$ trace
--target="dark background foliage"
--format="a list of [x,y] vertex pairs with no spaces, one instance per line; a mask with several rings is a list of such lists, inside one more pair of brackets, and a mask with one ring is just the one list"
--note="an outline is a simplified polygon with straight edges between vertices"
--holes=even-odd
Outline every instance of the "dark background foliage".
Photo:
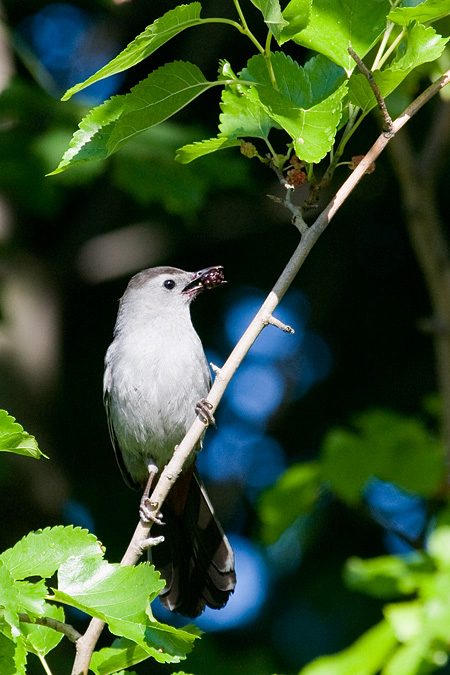
[[[249,294],[268,292],[297,244],[299,234],[289,223],[289,215],[265,196],[281,193],[275,175],[232,149],[185,167],[171,163],[175,148],[192,139],[216,134],[218,91],[211,91],[177,116],[175,124],[147,135],[104,164],[48,178],[85,109],[86,99],[62,104],[57,98],[74,82],[61,70],[42,69],[31,19],[55,3],[4,1],[5,38],[16,71],[0,97],[0,395],[3,406],[37,437],[50,462],[0,456],[0,542],[3,550],[31,529],[71,522],[88,527],[106,544],[109,561],[119,560],[136,523],[138,498],[122,482],[111,451],[102,404],[103,356],[111,338],[118,300],[131,274],[149,265],[168,264],[191,270],[222,263],[230,285],[201,298],[193,307],[194,323],[206,347],[222,363],[232,346],[224,335],[230,309]],[[421,410],[423,397],[435,389],[432,346],[419,324],[429,311],[427,295],[405,230],[398,189],[387,156],[381,156],[375,173],[366,177],[321,238],[297,278],[291,299],[300,290],[309,304],[308,328],[327,345],[323,376],[300,397],[284,372],[280,405],[254,427],[279,443],[285,465],[316,457],[326,430],[371,407],[385,407],[415,415]],[[268,571],[264,604],[245,622],[205,636],[189,658],[184,670],[207,675],[214,657],[214,673],[250,673],[293,672],[316,655],[341,649],[379,618],[379,604],[347,590],[341,579],[342,564],[349,555],[371,556],[385,551],[385,531],[367,512],[349,509],[329,496],[308,520],[300,555],[285,566],[259,543],[255,498],[231,471],[231,478],[211,482],[211,493],[227,530],[254,542],[259,565]],[[118,5],[72,0],[71,7],[84,11],[90,35],[78,57],[84,53],[88,75],[99,52],[108,59],[173,3],[134,1]],[[128,74],[117,91],[124,91],[166,60],[183,59],[197,63],[208,78],[215,76],[219,58],[227,58],[238,71],[250,55],[250,44],[238,39],[227,26],[186,31]],[[365,153],[379,131],[374,118],[355,137],[347,156]],[[56,672],[67,672],[72,658],[71,645],[49,658]],[[206,15],[233,13],[232,3],[207,2]],[[207,432],[212,438],[230,422],[230,400],[218,415],[218,429]],[[412,135],[429,124],[433,103],[414,120]],[[448,213],[448,173],[444,166],[440,195],[442,212]],[[174,667],[147,664],[140,672],[173,672]],[[329,190],[328,198],[349,171],[342,166]],[[267,462],[255,446],[252,466]],[[264,484],[275,481],[281,467],[275,468]],[[295,301],[290,319],[296,328]],[[254,397],[265,394],[255,383]],[[308,56],[295,49],[300,62]],[[248,15],[259,21],[251,6]]]

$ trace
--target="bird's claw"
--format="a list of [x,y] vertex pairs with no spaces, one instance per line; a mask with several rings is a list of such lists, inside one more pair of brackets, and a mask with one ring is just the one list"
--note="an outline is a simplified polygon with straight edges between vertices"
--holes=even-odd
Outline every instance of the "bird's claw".
[[155,502],[152,502],[149,497],[144,496],[141,500],[139,512],[141,520],[146,524],[151,523],[155,523],[159,525],[163,525],[165,524],[162,520],[162,512],[154,512],[155,506],[156,506]]
[[211,411],[214,405],[205,399],[201,399],[196,405],[195,410],[200,417],[202,421],[205,425],[215,425],[215,419],[213,414]]

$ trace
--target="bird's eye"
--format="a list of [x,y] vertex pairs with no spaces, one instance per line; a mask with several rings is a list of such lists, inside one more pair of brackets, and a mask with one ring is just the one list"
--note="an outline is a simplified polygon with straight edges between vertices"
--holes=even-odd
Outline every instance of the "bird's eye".
[[166,279],[163,284],[166,289],[171,290],[175,287],[175,281],[171,279]]

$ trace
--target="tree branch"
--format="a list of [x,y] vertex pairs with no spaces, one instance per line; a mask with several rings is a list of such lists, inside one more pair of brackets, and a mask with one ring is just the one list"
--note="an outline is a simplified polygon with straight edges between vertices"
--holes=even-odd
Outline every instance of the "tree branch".
[[[383,133],[338,191],[335,196],[313,224],[302,233],[300,242],[276,283],[256,315],[231,353],[224,365],[216,374],[215,380],[207,399],[212,405],[211,412],[214,413],[231,379],[252,345],[265,326],[270,323],[273,312],[285,294],[314,245],[338,210],[362,178],[368,168],[384,149],[390,140]],[[171,488],[180,474],[185,463],[197,445],[205,430],[204,423],[198,415],[191,427],[162,472],[151,497],[154,514],[158,513]],[[84,636],[77,641],[77,652],[72,675],[87,675],[88,667],[93,650],[104,624],[97,619],[92,620]],[[394,133],[401,129],[415,113],[443,87],[450,81],[450,69],[414,101],[393,124]],[[136,564],[142,553],[142,541],[148,538],[151,525],[140,521],[121,562],[124,566]]]

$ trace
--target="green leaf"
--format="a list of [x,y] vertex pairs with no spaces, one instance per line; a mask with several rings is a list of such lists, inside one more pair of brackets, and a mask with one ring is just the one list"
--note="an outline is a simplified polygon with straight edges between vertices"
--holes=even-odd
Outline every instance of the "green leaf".
[[400,646],[386,664],[383,670],[383,675],[424,675],[434,672],[438,664],[434,663],[430,663],[426,657],[429,650],[429,641],[419,636],[416,639]]
[[149,658],[149,651],[134,642],[125,638],[115,639],[111,647],[105,648],[93,653],[89,668],[97,675],[109,675],[130,667]]
[[49,458],[40,451],[36,439],[25,431],[21,425],[15,421],[15,418],[11,416],[4,410],[0,408],[0,451],[11,452],[18,454],[27,456],[38,459],[41,457]]
[[50,175],[54,175],[72,166],[97,159],[104,159],[118,150],[120,146],[143,131],[163,121],[177,112],[203,92],[221,82],[208,82],[197,66],[187,62],[174,62],[165,65],[153,72],[144,80],[137,85],[126,95],[114,97],[105,103],[91,110],[81,123],[59,165]]
[[13,642],[0,631],[0,671],[2,675],[25,675],[26,671],[26,661],[27,653],[22,639],[18,639],[17,642]]
[[386,28],[386,17],[390,9],[389,0],[382,0],[367,2],[367,0],[313,0],[311,19],[307,27],[291,37],[296,43],[325,55],[333,61],[343,67],[350,74],[355,67],[355,63],[347,51],[350,46],[362,59],[377,41]]
[[272,545],[281,535],[300,515],[311,511],[319,496],[321,487],[321,478],[319,466],[314,462],[309,463],[297,464],[288,469],[281,477],[274,486],[265,492],[260,499],[258,506],[258,513],[262,528],[261,538],[266,545]]
[[358,416],[354,421],[357,432],[337,428],[328,433],[323,441],[322,461],[323,475],[329,482],[332,489],[345,501],[352,504],[359,500],[366,483],[371,476],[393,483],[405,489],[427,497],[433,496],[437,491],[445,474],[442,445],[431,436],[421,420],[400,415],[390,411],[374,410]]
[[[242,72],[241,76],[244,81],[254,81],[256,86],[245,88],[245,96],[258,105],[290,135],[294,142],[294,147],[298,157],[308,162],[319,162],[332,147],[337,126],[341,117],[342,101],[346,93],[346,83],[339,85],[345,77],[342,69],[338,69],[321,56],[314,57],[308,67],[303,68],[284,53],[274,51],[271,61],[278,90],[273,88],[266,66],[264,57],[260,55],[253,57]],[[328,78],[317,84],[317,76],[327,70],[328,63]]]
[[19,597],[19,591],[9,570],[0,562],[0,597],[1,617],[8,627],[7,629],[8,637],[15,640],[19,637],[20,633],[18,617]]
[[14,579],[22,579],[30,576],[51,577],[61,564],[70,557],[76,555],[94,556],[100,559],[104,556],[100,542],[86,530],[71,526],[58,526],[53,528],[48,528],[30,533],[11,548],[3,552],[0,556],[0,560],[8,569]]
[[427,544],[427,550],[439,567],[447,572],[450,571],[450,524],[439,524],[436,528],[429,536]]
[[[391,65],[382,71],[374,71],[373,75],[383,97],[389,96],[414,68],[424,63],[436,60],[442,53],[449,38],[443,38],[431,27],[426,27],[420,24],[414,24],[408,32],[406,39],[406,48],[402,56],[394,60]],[[364,75],[355,72],[349,80],[349,97],[351,102],[361,108],[365,113],[377,105],[371,88]]]
[[365,593],[373,597],[388,599],[411,594],[417,590],[424,575],[431,574],[435,569],[431,561],[426,557],[418,553],[415,553],[404,557],[396,556],[380,556],[373,559],[366,560],[356,557],[352,557],[347,561],[344,572],[345,582],[351,589]]
[[242,141],[237,138],[218,137],[185,145],[178,149],[176,153],[175,160],[183,164],[187,164],[198,158],[226,148],[240,146]]
[[382,621],[366,632],[348,648],[336,654],[317,658],[301,670],[299,675],[374,675],[379,672],[397,644],[393,630],[387,621]]
[[278,124],[266,114],[263,108],[243,95],[243,88],[227,61],[222,61],[219,71],[219,80],[234,80],[236,84],[232,83],[225,87],[222,93],[220,106],[222,111],[220,116],[219,133],[218,137],[184,146],[178,150],[175,159],[181,163],[186,164],[202,156],[227,148],[241,145],[241,138],[249,137],[260,138],[267,141],[269,133],[272,128],[281,128]]
[[327,433],[322,443],[322,464],[323,476],[329,483],[332,490],[342,499],[349,504],[353,504],[359,501],[364,487],[374,470],[372,466],[368,464],[363,442],[353,433],[345,429],[337,428]]
[[[48,627],[36,624],[21,623],[20,627],[25,640],[25,644],[28,651],[30,651],[39,656],[44,657],[53,649],[58,645],[63,638],[63,633]],[[65,617],[63,608],[46,602],[44,616],[64,622]]]
[[312,0],[291,0],[283,11],[282,16],[288,22],[288,26],[284,27],[278,40],[280,45],[293,38],[296,34],[305,29],[311,19],[312,7]]
[[425,625],[425,615],[423,602],[420,600],[388,605],[384,608],[384,615],[395,632],[397,639],[401,642],[405,642],[413,638],[417,638],[423,633]]
[[268,27],[269,31],[273,34],[275,38],[278,38],[282,29],[289,24],[284,18],[282,13],[279,0],[251,0],[252,4],[258,8],[263,15],[264,21]]
[[161,663],[176,663],[185,658],[187,654],[191,652],[194,640],[199,636],[195,633],[189,632],[186,628],[178,629],[143,617],[141,621],[129,621],[112,617],[108,617],[109,630],[116,635],[128,638],[146,650],[148,655],[152,656],[157,661]]
[[220,118],[219,130],[220,130],[219,138],[224,137],[230,139],[236,138],[251,137],[259,138],[266,140],[272,128],[280,128],[278,124],[266,114],[264,110],[258,105],[241,94],[233,85],[222,92],[222,98],[220,106],[222,111]]
[[15,585],[18,591],[18,603],[20,611],[27,613],[30,617],[37,616],[43,616],[45,607],[45,601],[48,591],[45,582],[41,580],[35,583],[24,581],[16,580]]
[[147,610],[149,599],[157,596],[164,586],[164,582],[160,580],[159,575],[149,563],[142,563],[134,567],[123,567],[118,564],[113,564],[95,557],[74,556],[66,560],[60,567],[58,573],[58,589],[54,594],[65,601],[70,597],[78,608],[89,613],[93,609],[104,616],[121,618],[134,619],[142,616]]
[[388,18],[395,23],[405,26],[413,21],[417,21],[422,23],[435,21],[446,16],[450,15],[450,6],[448,0],[426,0],[416,6],[404,7],[397,7],[389,13]]
[[121,72],[134,66],[146,58],[176,35],[187,28],[205,23],[205,20],[200,18],[201,6],[200,2],[194,2],[187,5],[181,5],[169,11],[150,25],[141,33],[115,58],[82,83],[76,85],[67,91],[61,99],[66,101],[77,92],[100,80]]
[[185,629],[181,630],[159,623],[150,618],[149,602],[155,598],[164,585],[150,563],[142,563],[134,567],[124,567],[94,558],[90,559],[73,557],[65,562],[59,569],[59,589],[54,591],[55,598],[61,602],[67,603],[91,615],[107,622],[111,633],[128,638],[142,647],[159,662],[176,662],[185,657],[197,635]]

